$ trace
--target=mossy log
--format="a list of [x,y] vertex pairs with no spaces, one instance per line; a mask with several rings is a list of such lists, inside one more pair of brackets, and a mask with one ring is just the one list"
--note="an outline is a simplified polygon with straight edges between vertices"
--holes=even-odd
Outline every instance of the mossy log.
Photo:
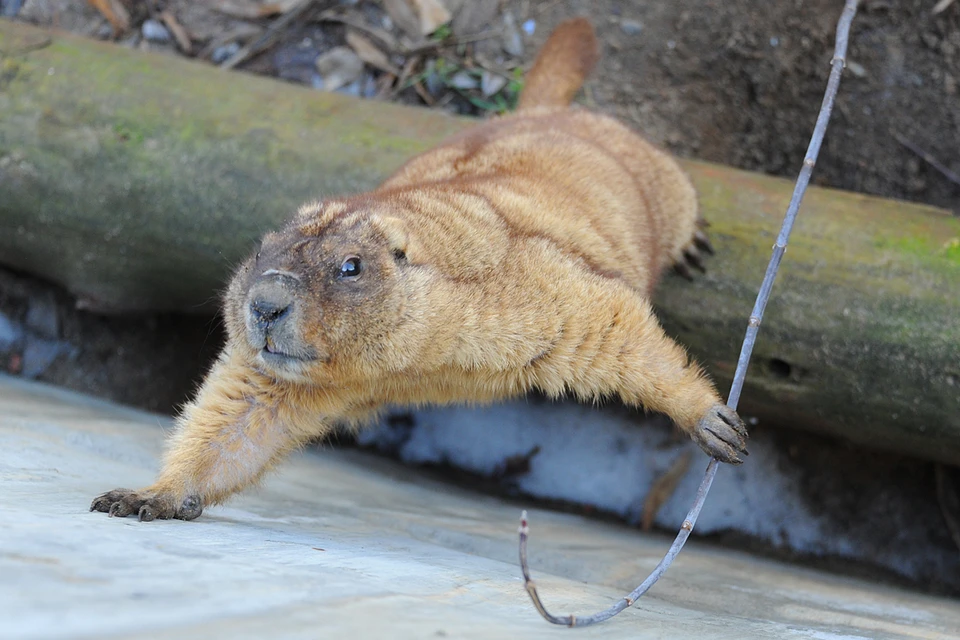
[[[0,21],[0,263],[62,283],[90,308],[109,311],[158,310],[210,312],[231,267],[247,254],[263,231],[279,224],[306,200],[372,188],[406,159],[470,123],[427,110],[356,100],[206,66]],[[858,443],[960,464],[960,220],[928,207],[815,188],[808,193],[764,322],[740,409],[765,424],[792,426],[839,435]],[[747,318],[791,190],[790,182],[697,162],[684,163],[698,189],[717,253],[694,283],[668,276],[656,299],[664,323],[707,367],[722,386],[729,385]]]

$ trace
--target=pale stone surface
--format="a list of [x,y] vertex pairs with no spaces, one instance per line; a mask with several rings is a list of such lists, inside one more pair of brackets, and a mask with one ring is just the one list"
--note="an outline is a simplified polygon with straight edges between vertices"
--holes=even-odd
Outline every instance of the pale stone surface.
[[[110,637],[242,638],[247,637],[459,638],[554,637],[559,633],[537,618],[523,591],[516,560],[516,506],[440,484],[382,460],[350,452],[308,452],[294,457],[260,489],[204,513],[198,521],[139,523],[87,512],[91,497],[108,488],[146,484],[155,473],[165,419],[8,378],[0,378],[0,615],[3,638]],[[949,638],[960,628],[960,606],[954,601],[929,597],[711,549],[695,540],[650,595],[610,623],[576,632],[577,637],[632,638]],[[619,597],[654,566],[667,544],[662,538],[565,515],[532,510],[531,564],[549,607],[588,613]]]

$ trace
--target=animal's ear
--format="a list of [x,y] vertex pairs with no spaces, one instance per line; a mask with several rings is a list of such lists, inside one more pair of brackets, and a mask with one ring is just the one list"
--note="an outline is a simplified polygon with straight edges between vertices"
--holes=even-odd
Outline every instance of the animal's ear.
[[386,216],[379,219],[380,226],[395,257],[399,260],[407,261],[413,263],[417,262],[417,257],[418,251],[415,243],[409,232],[407,223],[402,219],[391,216]]

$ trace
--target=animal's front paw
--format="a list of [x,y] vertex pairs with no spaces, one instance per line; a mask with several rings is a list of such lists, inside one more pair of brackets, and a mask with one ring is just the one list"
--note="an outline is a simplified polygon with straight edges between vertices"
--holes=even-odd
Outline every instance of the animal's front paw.
[[140,521],[151,521],[157,519],[170,519],[193,520],[202,513],[203,505],[200,496],[189,496],[179,501],[169,494],[158,493],[147,490],[139,492],[127,489],[115,489],[99,496],[91,502],[90,511],[97,511],[120,517],[136,514]]
[[707,453],[723,462],[734,464],[739,464],[743,462],[741,455],[748,455],[746,449],[747,431],[744,423],[736,412],[723,404],[716,404],[703,416],[697,425],[692,436],[695,442]]

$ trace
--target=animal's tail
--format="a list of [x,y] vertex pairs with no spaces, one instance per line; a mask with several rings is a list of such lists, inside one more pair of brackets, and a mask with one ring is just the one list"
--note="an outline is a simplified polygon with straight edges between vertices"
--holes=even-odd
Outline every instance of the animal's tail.
[[539,53],[532,68],[527,77],[517,108],[522,110],[540,106],[565,106],[569,104],[599,59],[599,49],[594,29],[589,20],[585,18],[576,18],[561,23],[548,38]]

